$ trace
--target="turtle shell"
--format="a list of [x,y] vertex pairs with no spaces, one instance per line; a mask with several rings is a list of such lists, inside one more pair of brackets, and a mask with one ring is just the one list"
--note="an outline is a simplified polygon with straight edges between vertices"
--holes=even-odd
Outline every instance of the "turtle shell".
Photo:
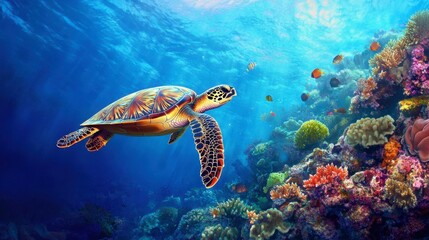
[[112,124],[121,124],[135,122],[141,120],[158,118],[156,117],[167,115],[177,107],[180,108],[194,101],[196,97],[196,93],[189,89],[183,87],[173,86],[161,86],[142,90],[128,95],[119,99],[101,110],[82,124],[82,126]]

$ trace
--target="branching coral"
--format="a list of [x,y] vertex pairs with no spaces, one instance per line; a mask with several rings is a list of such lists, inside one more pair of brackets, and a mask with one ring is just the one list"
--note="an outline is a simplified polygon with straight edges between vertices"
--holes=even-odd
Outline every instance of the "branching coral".
[[309,189],[321,186],[326,184],[333,183],[338,181],[342,181],[348,176],[348,172],[346,168],[337,167],[332,164],[327,164],[329,165],[318,167],[315,175],[310,175],[309,179],[304,181],[304,188]]
[[360,91],[360,96],[363,100],[367,100],[368,99],[373,95],[373,91],[377,88],[377,84],[375,80],[371,77],[367,78],[369,79],[365,79],[363,78],[358,80],[358,91]]
[[363,118],[359,120],[355,123],[351,124],[347,132],[347,142],[353,146],[359,144],[366,148],[373,145],[385,144],[388,140],[385,135],[393,134],[395,127],[393,124],[394,120],[390,115],[386,115],[386,116],[375,119],[376,118]]
[[383,160],[381,166],[389,171],[393,170],[391,168],[396,165],[397,159],[398,158],[396,158],[398,154],[400,149],[401,149],[401,145],[395,138],[391,137],[388,142],[384,145]]
[[204,240],[224,239],[238,239],[238,232],[237,228],[233,227],[229,227],[223,228],[220,224],[216,224],[218,225],[206,227],[203,232],[202,235],[201,239]]
[[392,203],[393,204],[400,208],[402,208],[406,210],[415,206],[417,202],[416,196],[415,196],[411,187],[404,183],[400,181],[390,178],[386,180],[385,191],[385,198],[389,199]]
[[406,55],[405,47],[407,42],[402,39],[397,39],[399,40],[394,40],[390,41],[382,51],[369,60],[370,65],[373,66],[373,74],[376,76],[383,71],[386,71],[391,68],[396,67],[405,59]]
[[327,137],[328,135],[329,137],[329,131],[327,127],[322,123],[316,120],[309,120],[311,121],[304,122],[301,126],[296,133],[295,138],[295,146],[300,149],[305,149],[321,141]]
[[276,209],[269,209],[259,213],[257,219],[251,227],[250,232],[250,237],[259,240],[265,239],[269,239],[274,234],[276,230],[280,231],[282,233],[286,233],[290,230],[291,226],[283,221],[283,217],[282,212]]
[[305,201],[306,199],[306,195],[302,193],[300,187],[295,183],[286,183],[286,184],[279,186],[275,187],[274,189],[270,191],[270,195],[272,200],[279,199],[279,198],[286,199],[289,201],[294,201],[298,200],[299,201]]

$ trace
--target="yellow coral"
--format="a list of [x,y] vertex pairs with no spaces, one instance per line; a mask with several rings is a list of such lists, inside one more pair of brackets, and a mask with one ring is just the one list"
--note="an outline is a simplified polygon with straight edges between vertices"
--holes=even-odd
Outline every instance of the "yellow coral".
[[374,75],[378,75],[381,71],[396,67],[405,59],[406,55],[406,51],[405,49],[406,45],[406,41],[402,38],[401,39],[389,41],[389,42],[382,51],[369,60],[370,65],[373,67],[372,71]]
[[402,208],[406,210],[410,208],[415,207],[417,203],[417,199],[411,187],[405,183],[402,182],[391,178],[386,179],[385,188],[385,193],[384,197],[390,200],[392,204],[400,208]]
[[295,183],[287,183],[285,184],[277,187],[270,191],[270,195],[272,200],[273,200],[281,198],[292,200],[298,200],[305,201],[306,199],[306,195],[302,193],[300,187]]
[[406,99],[399,101],[400,110],[403,111],[413,111],[417,109],[420,109],[421,106],[425,106],[429,105],[429,95],[424,95],[426,96],[420,96],[407,99]]
[[392,137],[391,137],[388,142],[384,145],[383,160],[382,165],[380,166],[387,168],[387,170],[390,172],[392,169],[394,165],[395,167],[397,160],[397,158],[396,158],[398,154],[400,149],[401,149],[401,145],[397,140]]

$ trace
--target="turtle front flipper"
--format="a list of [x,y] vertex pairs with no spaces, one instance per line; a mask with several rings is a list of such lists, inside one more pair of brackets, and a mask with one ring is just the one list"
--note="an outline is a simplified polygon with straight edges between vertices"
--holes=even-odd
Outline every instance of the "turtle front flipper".
[[71,146],[94,134],[100,130],[98,128],[90,127],[83,127],[76,131],[70,133],[60,138],[57,142],[56,146],[60,148],[66,148]]
[[224,166],[224,150],[221,131],[215,119],[207,114],[198,114],[190,123],[194,138],[195,145],[200,157],[200,161],[201,167],[200,175],[202,179],[203,184],[208,188],[212,187],[216,184],[220,177],[222,170]]
[[87,150],[91,152],[96,151],[97,151],[106,145],[107,143],[114,134],[108,131],[102,130],[100,130],[100,131],[91,136],[87,142],[86,145]]

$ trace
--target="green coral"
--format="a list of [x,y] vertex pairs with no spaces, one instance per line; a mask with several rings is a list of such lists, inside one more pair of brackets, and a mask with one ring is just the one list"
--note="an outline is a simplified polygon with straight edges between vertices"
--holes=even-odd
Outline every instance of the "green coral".
[[229,227],[223,228],[219,223],[218,225],[206,227],[203,232],[202,235],[202,240],[206,240],[223,239],[238,239],[238,232],[237,228],[233,227]]
[[253,156],[262,155],[265,153],[272,143],[272,141],[267,141],[269,142],[265,142],[257,144],[251,151],[251,155]]
[[264,193],[267,193],[270,189],[272,187],[276,185],[282,184],[288,176],[288,173],[286,172],[274,172],[269,174],[266,185],[263,189]]
[[286,233],[290,230],[291,226],[287,223],[283,221],[283,216],[282,212],[273,208],[259,213],[257,218],[255,222],[252,226],[250,230],[250,237],[257,240],[268,239],[274,234],[276,230],[280,231],[282,233]]
[[295,146],[300,149],[304,149],[308,148],[317,143],[323,140],[328,136],[329,136],[329,131],[327,127],[322,123],[316,120],[311,120],[304,122],[298,130],[295,135]]

